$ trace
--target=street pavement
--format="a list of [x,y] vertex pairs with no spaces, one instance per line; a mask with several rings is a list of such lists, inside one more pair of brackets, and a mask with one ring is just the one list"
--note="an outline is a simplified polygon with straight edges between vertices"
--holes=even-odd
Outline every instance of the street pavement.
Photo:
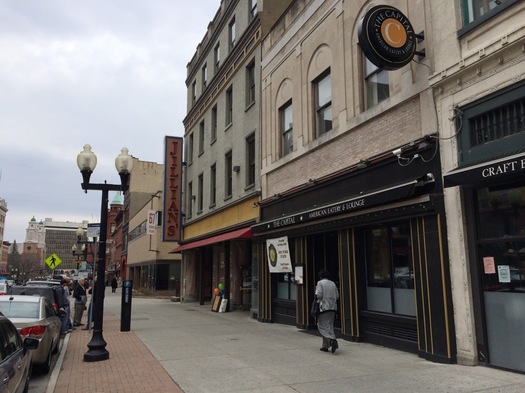
[[301,393],[436,392],[493,392],[506,393],[525,392],[525,375],[481,366],[444,365],[421,359],[415,355],[366,343],[354,343],[339,339],[339,349],[333,354],[320,351],[321,338],[287,325],[261,323],[251,318],[248,312],[236,311],[224,313],[213,313],[209,305],[173,302],[168,299],[134,297],[132,301],[131,332],[120,332],[120,311],[121,297],[120,289],[115,293],[106,290],[103,334],[110,356],[108,360],[96,362],[84,362],[83,357],[92,333],[78,328],[67,336],[55,369],[50,376],[46,393],[100,392],[109,393],[159,392],[210,393],[246,392],[267,393]]

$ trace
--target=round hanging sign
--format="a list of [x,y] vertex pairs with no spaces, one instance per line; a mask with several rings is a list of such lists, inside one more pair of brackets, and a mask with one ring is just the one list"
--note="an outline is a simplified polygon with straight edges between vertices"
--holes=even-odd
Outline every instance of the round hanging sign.
[[416,39],[413,27],[410,22],[402,12],[395,8],[390,6],[375,6],[368,11],[360,21],[358,27],[358,37],[359,43],[366,57],[374,64],[378,67],[388,70],[394,70],[402,67],[410,62],[414,56],[416,49]]

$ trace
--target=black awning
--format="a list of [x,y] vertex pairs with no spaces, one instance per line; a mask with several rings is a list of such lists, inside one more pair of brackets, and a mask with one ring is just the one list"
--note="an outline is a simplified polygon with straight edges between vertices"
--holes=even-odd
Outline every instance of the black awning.
[[522,176],[525,171],[525,153],[518,154],[476,165],[456,169],[444,175],[444,187],[450,187],[462,185],[467,185],[482,184],[488,181],[502,181],[510,179],[517,176]]
[[[298,224],[302,224],[327,217],[344,214],[398,200],[407,198],[415,195],[415,190],[416,186],[422,179],[416,179],[400,184],[394,185],[366,193],[361,193],[348,199],[327,205],[316,207],[313,209],[265,221],[252,226],[253,233],[257,234]],[[425,176],[428,182],[434,182],[434,177],[430,174]]]

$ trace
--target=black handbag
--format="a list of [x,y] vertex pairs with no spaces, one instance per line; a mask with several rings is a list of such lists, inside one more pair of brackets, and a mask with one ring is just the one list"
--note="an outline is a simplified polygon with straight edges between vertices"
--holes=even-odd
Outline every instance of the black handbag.
[[310,310],[312,318],[318,318],[320,313],[320,306],[318,301],[316,300],[318,299],[314,299],[312,302],[311,306],[311,310]]

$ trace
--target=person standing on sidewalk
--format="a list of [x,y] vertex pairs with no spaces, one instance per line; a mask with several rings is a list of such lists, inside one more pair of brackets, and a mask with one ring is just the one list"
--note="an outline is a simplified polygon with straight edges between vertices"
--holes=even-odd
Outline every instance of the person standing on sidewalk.
[[80,278],[77,284],[74,289],[73,294],[74,299],[75,297],[74,307],[74,311],[73,326],[79,326],[83,325],[81,322],[83,314],[87,301],[87,296],[85,284],[85,278]]
[[337,308],[337,302],[339,298],[338,288],[334,282],[330,280],[330,274],[325,268],[319,271],[319,280],[317,283],[315,294],[320,306],[320,313],[317,322],[319,331],[322,336],[322,345],[320,349],[321,351],[328,352],[330,347],[333,354],[337,348],[338,350],[338,345],[334,331],[334,321]]
[[115,276],[114,276],[111,281],[112,293],[115,293],[118,286],[117,280]]

